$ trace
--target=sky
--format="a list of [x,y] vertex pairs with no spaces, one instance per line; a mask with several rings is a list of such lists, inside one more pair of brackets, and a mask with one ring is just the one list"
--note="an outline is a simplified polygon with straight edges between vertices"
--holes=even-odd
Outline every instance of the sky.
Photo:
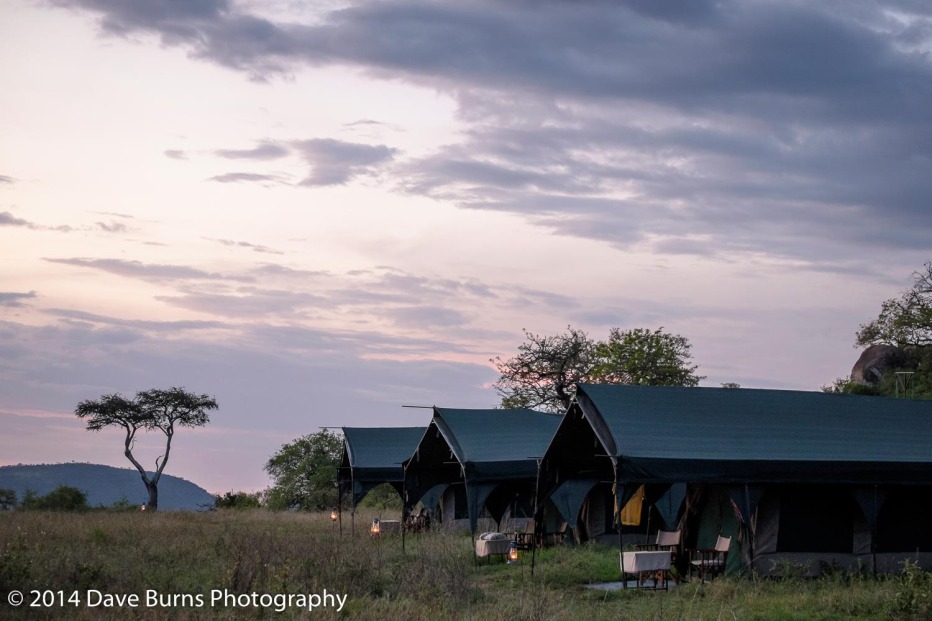
[[[851,371],[856,329],[911,284],[910,275],[932,257],[932,5],[920,0],[799,2],[779,0],[565,2],[252,0],[4,0],[0,16],[0,465],[78,461],[124,466],[121,431],[86,432],[72,411],[81,400],[174,386],[214,396],[220,405],[207,428],[178,432],[166,471],[216,492],[267,487],[263,464],[283,444],[322,427],[427,425],[431,411],[401,406],[492,407],[498,403],[493,358],[514,355],[525,331],[556,335],[571,325],[600,340],[613,328],[662,328],[687,337],[704,386],[816,390]],[[138,443],[139,459],[152,466],[161,448],[154,435]]]

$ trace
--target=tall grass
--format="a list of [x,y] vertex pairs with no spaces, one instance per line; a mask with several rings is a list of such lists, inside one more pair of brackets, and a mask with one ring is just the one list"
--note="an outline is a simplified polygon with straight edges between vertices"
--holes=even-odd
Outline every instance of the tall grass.
[[142,594],[149,588],[161,594],[206,594],[212,589],[225,589],[232,593],[299,594],[328,592],[348,595],[344,610],[317,609],[310,615],[315,618],[439,620],[650,619],[718,620],[723,619],[925,619],[932,611],[932,577],[912,567],[900,577],[881,579],[837,575],[817,581],[791,576],[782,580],[720,579],[708,585],[684,584],[667,593],[592,590],[586,583],[619,580],[617,549],[592,545],[559,547],[538,553],[533,576],[527,554],[514,566],[497,560],[474,559],[468,534],[436,532],[406,537],[404,551],[399,535],[370,538],[366,532],[369,515],[358,515],[355,539],[345,523],[343,538],[326,515],[254,511],[200,513],[109,513],[63,514],[43,512],[0,512],[0,618],[125,618],[133,614],[150,618],[305,618],[309,612],[293,606],[280,613],[268,608],[215,606],[144,609],[57,606],[43,609],[11,608],[6,601],[9,590],[97,591],[113,594]]

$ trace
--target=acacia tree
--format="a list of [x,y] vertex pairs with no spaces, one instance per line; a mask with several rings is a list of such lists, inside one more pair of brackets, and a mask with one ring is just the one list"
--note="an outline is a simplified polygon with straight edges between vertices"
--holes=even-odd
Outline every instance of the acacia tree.
[[526,340],[518,348],[518,354],[506,360],[497,357],[491,360],[501,375],[494,385],[501,398],[501,405],[505,408],[525,407],[554,412],[563,412],[569,406],[578,383],[588,381],[593,370],[597,364],[595,344],[586,333],[568,326],[565,333],[552,336],[540,336],[524,330]]
[[932,345],[932,261],[925,263],[923,270],[912,273],[914,284],[898,298],[888,299],[882,303],[881,311],[877,318],[860,326],[856,336],[857,345],[889,344],[899,346],[923,346]]
[[[158,506],[158,482],[168,462],[173,438],[176,428],[189,427],[202,427],[209,423],[208,411],[218,409],[215,399],[205,394],[199,395],[187,392],[183,388],[173,387],[166,390],[156,389],[138,392],[133,400],[118,394],[103,395],[99,400],[88,400],[80,402],[75,410],[75,415],[87,421],[86,430],[97,431],[110,426],[121,427],[124,431],[124,455],[139,472],[148,493],[147,509],[156,510]],[[133,454],[137,431],[145,432],[159,430],[165,437],[164,453],[155,459],[155,472],[150,475]]]
[[274,480],[274,485],[266,491],[267,506],[271,509],[290,509],[323,510],[336,505],[338,499],[337,484],[337,474],[342,454],[343,441],[341,436],[325,429],[315,433],[304,436],[282,446],[266,463],[265,470]]
[[554,412],[564,412],[574,396],[576,387],[580,382],[655,385],[695,386],[704,378],[695,373],[698,366],[691,364],[691,345],[685,337],[664,332],[663,328],[623,330],[613,328],[605,342],[591,340],[585,332],[568,327],[565,333],[553,336],[539,336],[524,330],[526,341],[519,346],[517,355],[506,360],[496,358],[492,360],[501,375],[494,385],[501,398],[501,407],[525,407]]

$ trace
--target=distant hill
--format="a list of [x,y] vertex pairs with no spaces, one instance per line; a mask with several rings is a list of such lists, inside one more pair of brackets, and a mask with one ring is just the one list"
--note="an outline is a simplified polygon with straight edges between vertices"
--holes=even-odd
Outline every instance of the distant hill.
[[[86,492],[88,505],[92,507],[112,505],[124,499],[133,504],[141,505],[148,501],[147,492],[138,472],[134,469],[122,469],[109,466],[85,463],[0,466],[0,488],[15,490],[19,501],[29,489],[40,495],[45,495],[60,485],[71,486]],[[192,482],[163,473],[158,485],[160,510],[198,510],[214,504],[214,497],[209,493]]]

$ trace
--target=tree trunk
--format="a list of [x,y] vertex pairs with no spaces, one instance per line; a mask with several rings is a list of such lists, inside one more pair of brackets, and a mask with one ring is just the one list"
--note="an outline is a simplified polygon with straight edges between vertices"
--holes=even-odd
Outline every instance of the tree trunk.
[[150,481],[146,478],[143,478],[146,487],[149,495],[149,499],[146,506],[147,510],[152,511],[157,510],[158,504],[158,494],[157,483]]

